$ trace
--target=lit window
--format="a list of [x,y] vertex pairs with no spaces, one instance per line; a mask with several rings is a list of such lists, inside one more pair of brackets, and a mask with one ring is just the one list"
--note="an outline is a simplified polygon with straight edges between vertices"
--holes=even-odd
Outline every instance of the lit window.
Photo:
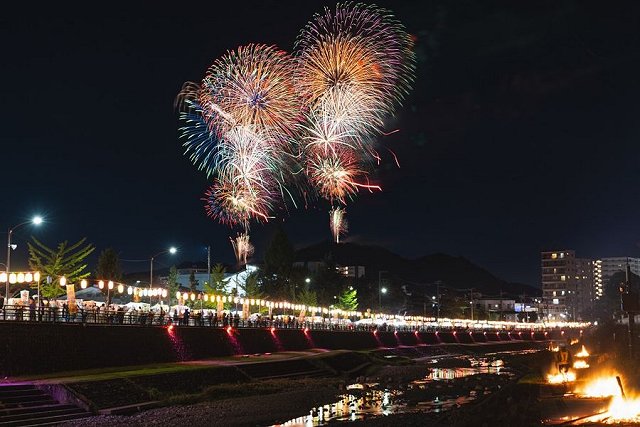
[[558,298],[554,298],[553,300],[553,304],[557,304],[555,305],[559,304],[559,300]]
[[560,253],[560,258],[564,258],[565,253],[564,255],[564,253]]
[[562,294],[563,295],[565,295],[565,291],[563,289]]
[[565,275],[561,275],[561,281],[565,281],[566,280],[566,276]]
[[557,259],[558,255],[557,257],[557,253],[552,253],[551,258],[553,259]]

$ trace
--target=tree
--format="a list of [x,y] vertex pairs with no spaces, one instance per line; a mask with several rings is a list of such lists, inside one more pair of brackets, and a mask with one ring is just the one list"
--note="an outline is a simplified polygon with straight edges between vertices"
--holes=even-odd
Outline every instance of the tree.
[[289,278],[291,271],[295,255],[294,250],[283,228],[279,225],[266,250],[264,258],[264,268],[262,278],[265,287],[265,291],[274,297],[287,297],[288,291]]
[[40,271],[43,278],[49,276],[52,278],[51,285],[45,282],[41,288],[41,295],[47,298],[54,298],[66,292],[60,285],[59,280],[62,276],[66,277],[67,283],[72,284],[91,275],[87,270],[86,258],[96,249],[92,244],[85,244],[86,238],[82,239],[70,246],[67,241],[58,244],[57,248],[53,249],[48,247],[34,237],[32,237],[33,243],[28,242],[29,256],[29,265],[32,270]]
[[[225,284],[224,280],[226,271],[226,268],[222,264],[218,263],[219,264],[214,265],[211,272],[209,276],[209,281],[204,283],[204,291],[208,294],[212,294],[219,295],[223,293],[225,288]],[[208,308],[213,308],[217,307],[217,303],[210,301],[204,304]]]
[[348,311],[356,310],[358,306],[357,295],[357,290],[350,286],[350,287],[341,292],[335,305],[335,307],[343,310]]
[[226,268],[221,264],[219,263],[214,265],[209,277],[209,281],[204,283],[204,288],[205,292],[213,294],[222,294],[225,288],[225,284],[224,280],[226,272]]
[[309,286],[305,286],[298,294],[297,297],[296,302],[308,306],[317,306],[318,302],[317,296],[316,292],[309,289]]
[[197,287],[199,283],[199,282],[195,277],[195,272],[192,270],[189,277],[190,289],[192,292],[196,292],[197,291]]
[[98,258],[96,270],[96,275],[98,279],[103,279],[116,281],[120,281],[122,277],[122,272],[118,253],[112,248],[107,248],[101,252]]
[[179,290],[178,275],[178,270],[174,264],[169,271],[167,282],[168,282],[167,288],[169,296],[170,301],[174,299],[177,291]]

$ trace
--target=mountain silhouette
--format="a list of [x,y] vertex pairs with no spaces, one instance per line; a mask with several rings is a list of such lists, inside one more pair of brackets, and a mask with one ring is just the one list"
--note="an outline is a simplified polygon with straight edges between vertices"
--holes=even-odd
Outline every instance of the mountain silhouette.
[[364,266],[367,280],[378,281],[379,274],[400,285],[419,292],[427,288],[432,288],[437,281],[443,286],[460,290],[473,288],[474,292],[481,293],[484,297],[499,296],[502,291],[503,296],[541,296],[541,289],[526,284],[509,282],[499,278],[487,270],[460,256],[453,256],[441,253],[427,255],[414,259],[408,259],[379,246],[350,243],[336,243],[326,241],[296,250],[295,260],[300,263],[323,261],[343,266]]

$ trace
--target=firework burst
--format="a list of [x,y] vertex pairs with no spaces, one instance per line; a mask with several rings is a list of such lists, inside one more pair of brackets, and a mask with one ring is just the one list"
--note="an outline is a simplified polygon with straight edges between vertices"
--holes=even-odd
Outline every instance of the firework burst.
[[348,224],[345,218],[346,211],[342,208],[338,207],[335,207],[330,210],[329,214],[330,218],[330,228],[335,242],[338,243],[340,242],[340,236],[344,234],[348,231]]
[[371,5],[346,3],[336,5],[335,11],[325,7],[324,13],[315,15],[313,20],[303,29],[296,42],[296,64],[295,81],[301,92],[305,95],[312,105],[324,97],[328,90],[335,87],[353,86],[370,94],[378,107],[388,112],[392,111],[394,103],[399,103],[408,92],[414,77],[415,61],[411,39],[402,26],[387,10]]
[[201,84],[186,83],[176,101],[181,110],[183,145],[192,162],[215,179],[205,196],[207,214],[231,226],[239,224],[247,231],[251,220],[266,221],[282,199],[284,193],[290,194],[286,187],[293,182],[290,165],[297,154],[293,138],[295,126],[302,117],[302,104],[294,89],[291,59],[289,55],[273,46],[249,45],[227,53],[210,67]]

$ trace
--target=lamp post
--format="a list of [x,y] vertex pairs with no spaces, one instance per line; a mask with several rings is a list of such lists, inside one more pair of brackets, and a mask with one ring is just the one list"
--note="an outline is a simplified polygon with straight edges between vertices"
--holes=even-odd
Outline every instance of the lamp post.
[[[381,301],[382,289],[383,289],[381,284],[382,280],[382,273],[387,273],[387,271],[379,271],[379,282],[378,280],[379,290],[378,294],[379,296],[379,309],[381,312]],[[384,292],[385,294],[386,292],[386,287]]]
[[43,221],[42,217],[38,216],[34,216],[31,220],[23,222],[13,227],[8,229],[7,255],[5,268],[6,266],[7,277],[5,293],[5,302],[8,306],[9,294],[9,283],[10,265],[12,245],[11,240],[13,231],[22,226],[27,224],[40,225]]
[[380,290],[379,295],[379,308],[381,312],[381,298],[382,294],[386,294],[387,293],[387,289],[386,287],[382,287]]
[[149,297],[150,303],[152,297],[151,293],[153,286],[153,265],[155,257],[159,256],[166,253],[174,254],[177,252],[177,248],[173,247],[170,247],[169,249],[159,252],[151,257],[150,260],[150,274]]

